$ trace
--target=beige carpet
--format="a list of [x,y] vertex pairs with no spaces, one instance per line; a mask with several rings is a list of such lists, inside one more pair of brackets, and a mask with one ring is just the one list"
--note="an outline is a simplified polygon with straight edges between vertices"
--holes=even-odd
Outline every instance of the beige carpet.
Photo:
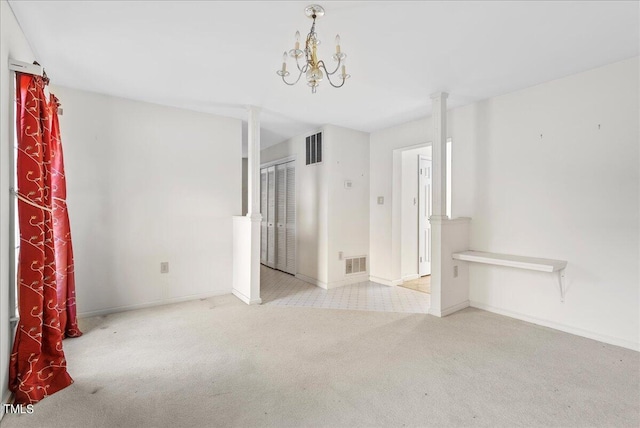
[[369,426],[476,426],[499,427],[530,426],[594,426],[637,427],[639,423],[639,353],[470,308],[441,320],[429,315],[245,305],[231,295],[83,320],[84,336],[64,342],[74,385],[38,403],[32,415],[6,415],[1,428],[26,427],[256,427],[323,426],[336,427]]

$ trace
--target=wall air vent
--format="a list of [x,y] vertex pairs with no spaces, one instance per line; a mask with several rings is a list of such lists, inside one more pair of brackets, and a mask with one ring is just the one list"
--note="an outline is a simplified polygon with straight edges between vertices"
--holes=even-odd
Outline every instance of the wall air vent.
[[362,273],[367,271],[366,260],[366,256],[361,256],[357,257],[350,257],[345,259],[346,263],[345,264],[345,274],[349,275],[351,274]]
[[320,131],[319,133],[306,137],[306,165],[309,165],[322,162],[322,157],[323,153],[322,146],[322,134]]

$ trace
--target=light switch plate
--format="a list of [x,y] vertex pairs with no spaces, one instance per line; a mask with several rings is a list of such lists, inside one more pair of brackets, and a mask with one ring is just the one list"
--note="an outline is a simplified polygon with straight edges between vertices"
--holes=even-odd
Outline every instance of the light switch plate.
[[377,198],[377,202],[379,205],[383,205],[384,203],[384,197],[382,196],[380,196]]

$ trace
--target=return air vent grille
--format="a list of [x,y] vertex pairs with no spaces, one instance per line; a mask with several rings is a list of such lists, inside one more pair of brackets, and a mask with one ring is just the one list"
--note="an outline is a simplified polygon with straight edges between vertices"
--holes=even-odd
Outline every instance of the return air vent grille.
[[346,258],[345,268],[345,272],[347,275],[365,272],[367,271],[366,255],[361,257],[356,257]]
[[319,133],[306,137],[306,165],[309,165],[322,162],[323,149],[322,144],[322,133]]

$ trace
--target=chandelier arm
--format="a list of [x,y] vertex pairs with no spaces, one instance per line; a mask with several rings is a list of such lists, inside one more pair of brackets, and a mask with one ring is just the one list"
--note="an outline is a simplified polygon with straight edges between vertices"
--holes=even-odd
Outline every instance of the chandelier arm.
[[319,67],[321,67],[324,69],[327,76],[327,80],[331,86],[335,88],[339,88],[343,86],[346,80],[347,79],[342,78],[342,83],[338,85],[334,84],[331,80],[330,75],[327,71],[323,61],[320,61],[319,63]]
[[294,58],[296,59],[296,63],[297,67],[300,72],[304,72],[305,70],[304,71],[305,66],[308,64],[304,64],[306,65],[302,67],[300,67],[299,63],[299,59],[298,57]]
[[338,63],[334,71],[332,72],[328,72],[325,65],[324,60],[320,60],[319,62],[319,66],[321,63],[322,69],[323,67],[327,75],[333,75],[339,70],[342,63],[342,60],[340,59],[339,58]]
[[284,83],[290,86],[295,86],[293,85],[297,84],[301,77],[303,73],[303,70],[301,69],[297,79],[292,83],[287,82],[284,75],[283,77],[282,75],[282,79]]

